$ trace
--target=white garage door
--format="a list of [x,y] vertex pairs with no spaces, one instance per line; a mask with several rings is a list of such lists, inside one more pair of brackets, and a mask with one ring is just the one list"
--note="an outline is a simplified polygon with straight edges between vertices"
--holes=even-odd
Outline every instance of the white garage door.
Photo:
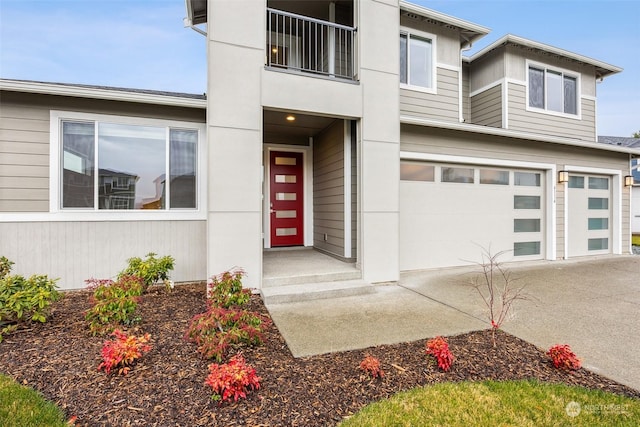
[[480,261],[483,249],[490,249],[493,254],[504,251],[501,261],[541,259],[545,251],[545,221],[544,172],[536,170],[510,169],[486,166],[429,163],[409,160],[401,162],[400,205],[400,270],[409,270],[462,265]]
[[612,221],[611,178],[606,176],[597,176],[578,174],[569,175],[568,190],[568,256],[577,256],[606,254],[611,252],[612,235],[611,231]]

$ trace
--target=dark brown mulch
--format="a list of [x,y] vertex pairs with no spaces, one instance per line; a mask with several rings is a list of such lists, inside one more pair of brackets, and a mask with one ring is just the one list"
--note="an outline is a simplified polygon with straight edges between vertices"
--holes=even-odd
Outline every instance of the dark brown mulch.
[[[205,284],[181,285],[169,294],[163,288],[153,288],[141,301],[138,311],[143,320],[137,325],[138,333],[151,333],[153,348],[126,377],[106,374],[97,370],[103,338],[92,337],[88,332],[81,313],[89,307],[87,291],[71,292],[55,305],[49,322],[9,335],[0,345],[0,371],[22,383],[40,390],[47,398],[57,403],[69,417],[77,415],[77,425],[159,426],[240,425],[263,426],[317,426],[334,425],[370,402],[388,397],[399,391],[422,385],[448,381],[530,379],[579,385],[640,398],[640,392],[583,369],[571,373],[555,370],[541,350],[513,336],[499,332],[497,347],[493,348],[489,330],[448,337],[451,350],[457,358],[450,372],[444,374],[424,355],[425,340],[298,359],[293,358],[275,326],[268,328],[266,345],[243,350],[244,356],[262,378],[260,390],[249,393],[247,400],[220,404],[212,401],[210,390],[203,384],[209,362],[200,358],[193,346],[182,339],[191,317],[205,310]],[[368,354],[378,357],[386,374],[383,379],[372,380],[358,369],[359,363]],[[267,313],[260,299],[254,295],[249,308]]]

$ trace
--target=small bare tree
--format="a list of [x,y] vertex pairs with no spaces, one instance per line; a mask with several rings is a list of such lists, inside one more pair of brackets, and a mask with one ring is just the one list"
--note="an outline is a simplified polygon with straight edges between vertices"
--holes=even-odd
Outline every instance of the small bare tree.
[[520,300],[528,300],[528,296],[524,291],[525,286],[516,287],[516,280],[511,276],[511,272],[500,263],[497,259],[509,251],[502,251],[495,254],[492,254],[490,249],[482,248],[482,262],[476,264],[482,269],[471,281],[471,285],[478,293],[484,302],[487,308],[487,315],[491,325],[493,345],[495,348],[496,344],[495,331],[500,328],[510,312],[515,301]]

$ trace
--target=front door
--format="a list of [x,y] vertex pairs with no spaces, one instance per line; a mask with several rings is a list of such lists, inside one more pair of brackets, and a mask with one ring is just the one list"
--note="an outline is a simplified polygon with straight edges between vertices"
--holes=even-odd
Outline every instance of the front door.
[[272,247],[304,245],[303,220],[303,154],[298,152],[292,152],[270,151],[270,234]]

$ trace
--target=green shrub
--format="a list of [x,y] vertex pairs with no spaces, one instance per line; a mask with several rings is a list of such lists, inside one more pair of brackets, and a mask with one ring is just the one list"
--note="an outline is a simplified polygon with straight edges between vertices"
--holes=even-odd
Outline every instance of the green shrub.
[[117,281],[89,279],[85,282],[89,283],[89,288],[95,288],[94,292],[91,298],[92,307],[85,314],[85,320],[89,323],[89,328],[93,335],[100,334],[110,333],[120,325],[130,325],[140,320],[135,314],[137,306],[143,287],[143,279],[136,276],[128,275],[122,275]]
[[169,271],[173,270],[175,261],[173,257],[169,256],[164,256],[157,259],[155,253],[152,252],[147,254],[145,259],[138,257],[132,257],[127,260],[128,266],[117,275],[120,277],[127,275],[131,275],[139,277],[143,279],[143,291],[145,291],[148,287],[157,283],[163,281],[168,288],[171,288],[173,284],[169,279]]
[[56,279],[50,279],[45,275],[33,275],[27,279],[20,275],[8,275],[0,279],[0,342],[3,334],[16,330],[20,323],[35,322],[45,323],[51,303],[59,299],[60,295],[56,288]]
[[5,257],[3,256],[1,257],[0,258],[0,279],[1,279],[7,276],[10,272],[14,263]]
[[208,286],[208,298],[212,304],[227,308],[233,306],[242,306],[249,302],[251,292],[247,289],[243,289],[242,282],[242,278],[244,275],[244,271],[240,269],[227,271],[211,278],[211,282]]

